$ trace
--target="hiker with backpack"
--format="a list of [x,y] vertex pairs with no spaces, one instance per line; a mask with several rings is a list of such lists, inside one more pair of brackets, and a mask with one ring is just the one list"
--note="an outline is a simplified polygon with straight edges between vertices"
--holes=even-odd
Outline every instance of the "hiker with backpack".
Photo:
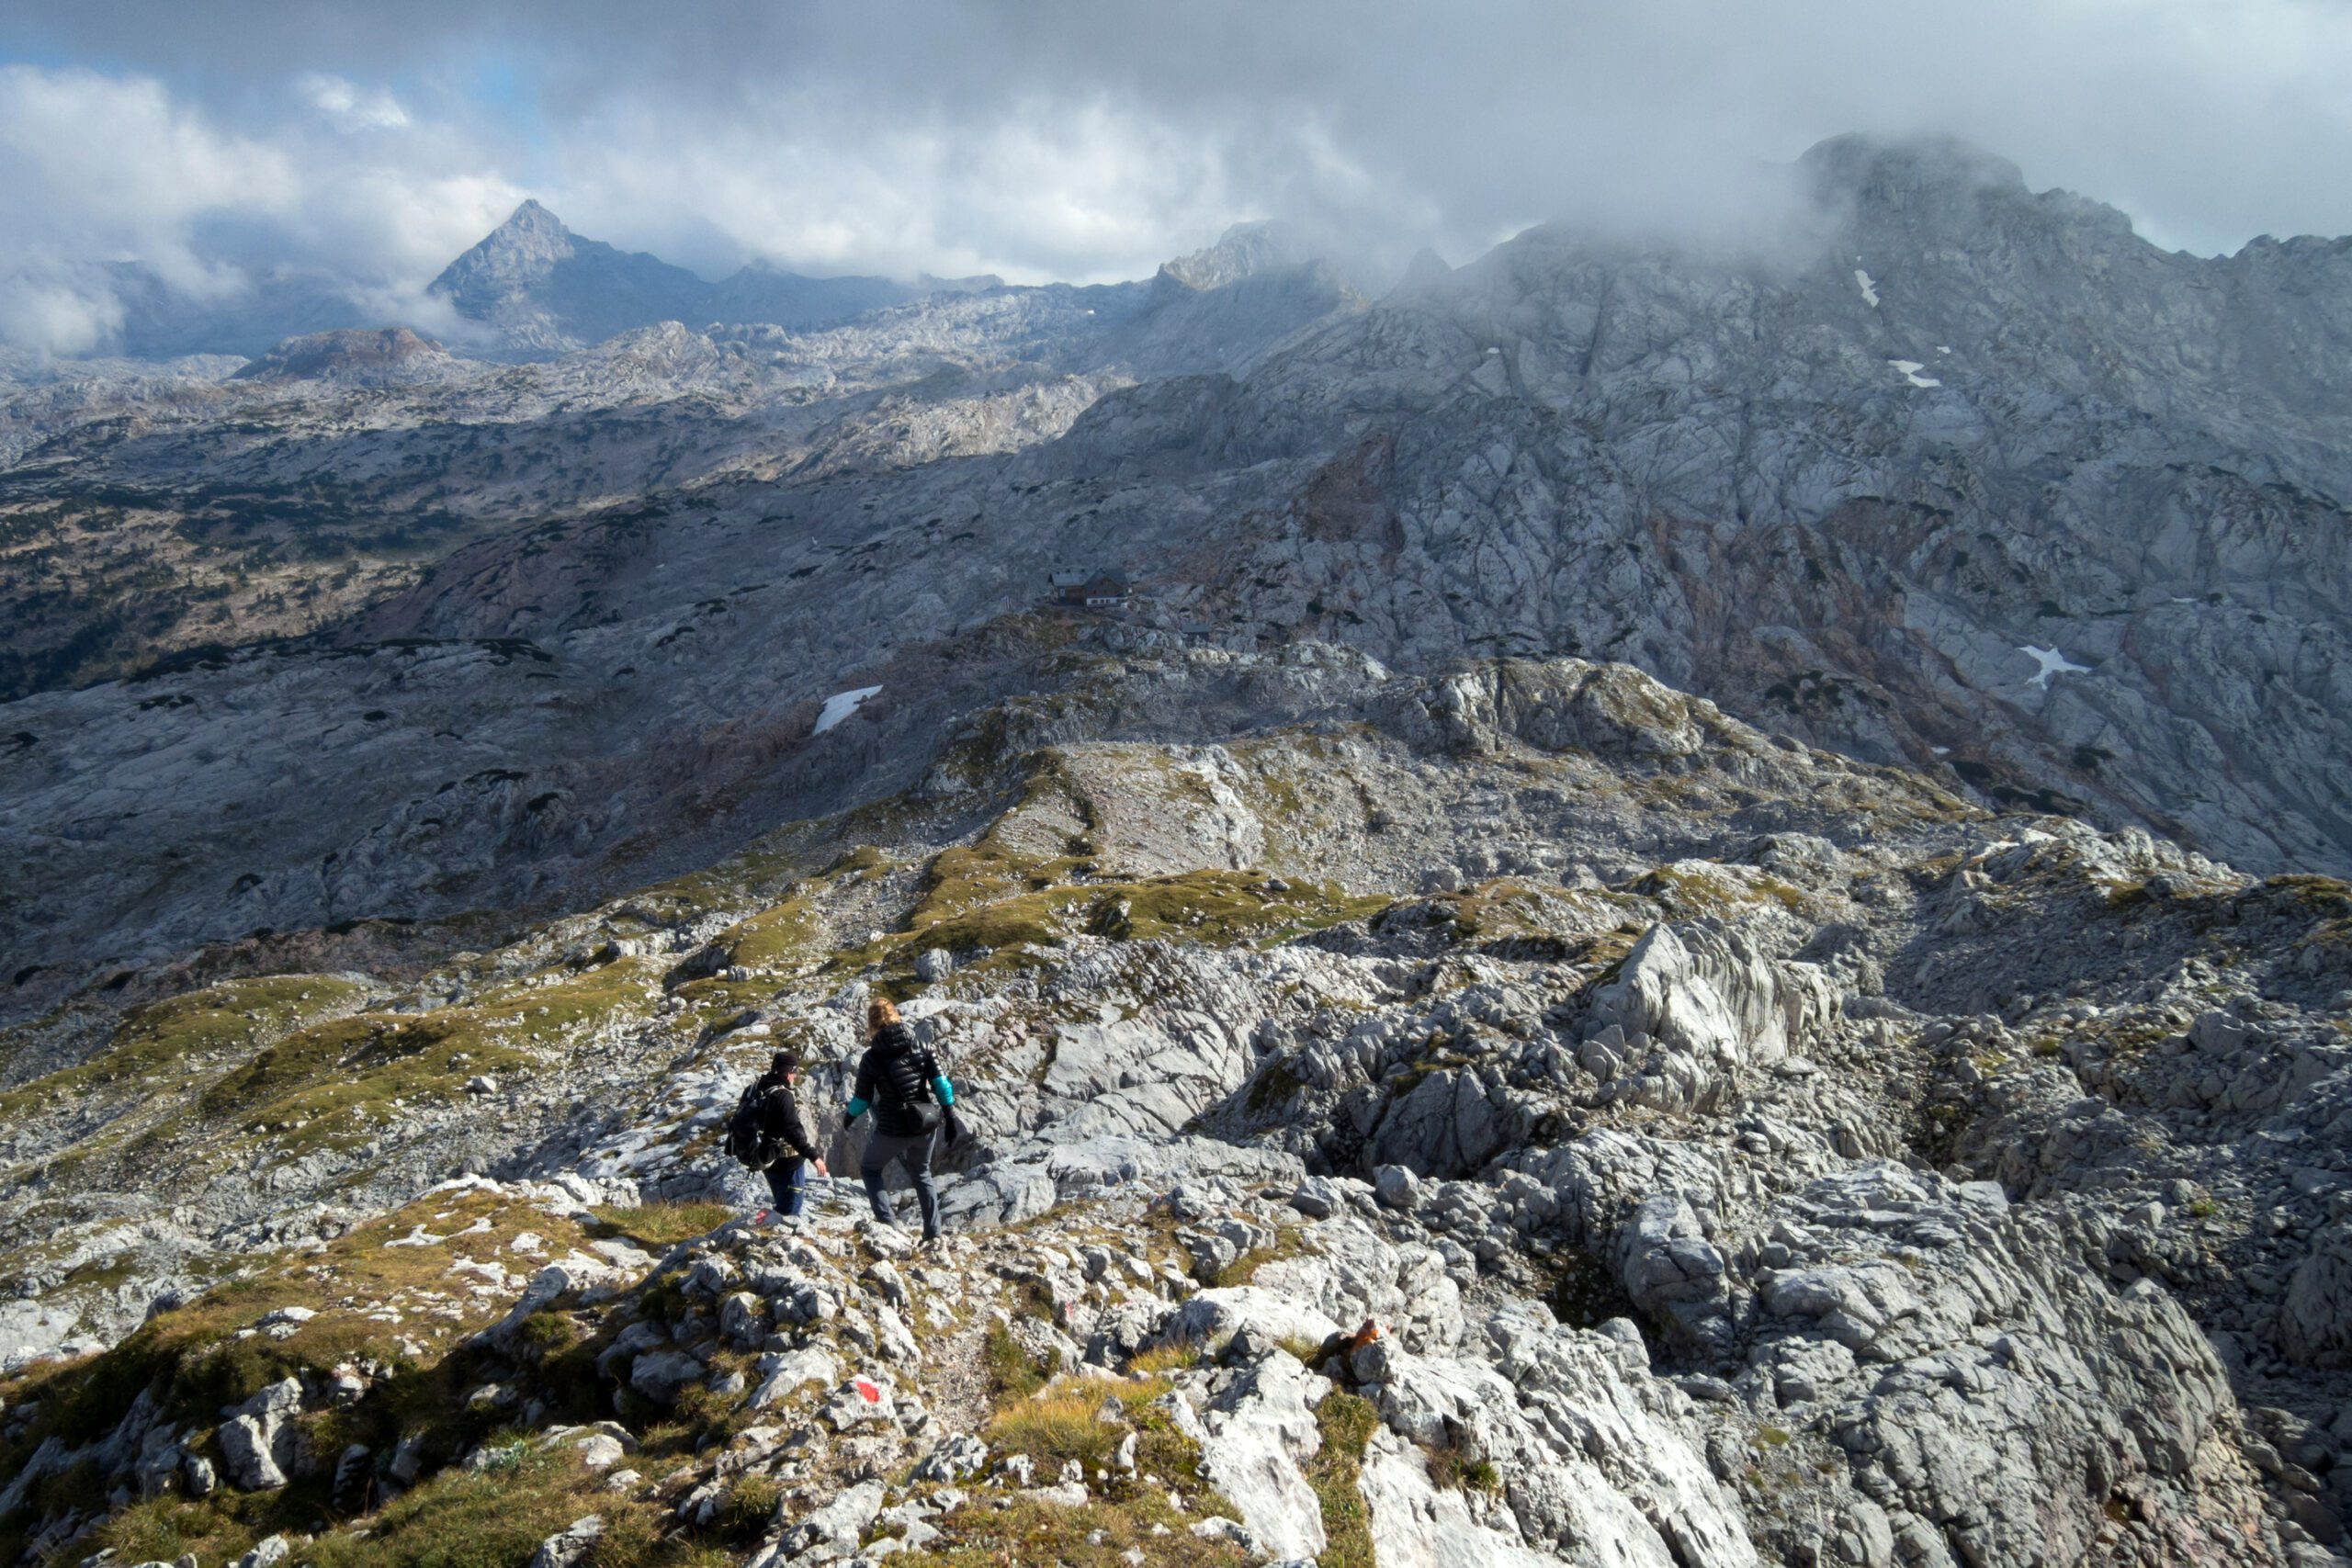
[[726,1150],[741,1163],[766,1174],[774,1206],[765,1218],[771,1222],[800,1216],[805,1206],[807,1178],[811,1166],[820,1177],[829,1174],[797,1101],[797,1057],[788,1050],[775,1051],[766,1072],[744,1090],[727,1129]]
[[878,998],[868,1006],[867,1020],[872,1040],[859,1065],[845,1113],[844,1126],[870,1109],[876,1118],[861,1160],[861,1175],[876,1220],[896,1225],[884,1184],[887,1168],[893,1161],[905,1167],[916,1191],[926,1247],[937,1243],[940,1234],[938,1201],[931,1167],[937,1135],[944,1126],[950,1145],[960,1138],[962,1130],[953,1111],[954,1089],[933,1054],[918,1043],[891,1001]]

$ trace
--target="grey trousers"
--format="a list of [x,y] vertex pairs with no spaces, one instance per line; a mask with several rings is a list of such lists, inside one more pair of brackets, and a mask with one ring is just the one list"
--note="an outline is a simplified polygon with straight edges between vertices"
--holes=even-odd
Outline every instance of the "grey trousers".
[[932,1162],[937,1133],[893,1136],[876,1132],[868,1136],[861,1161],[860,1173],[876,1217],[884,1224],[896,1224],[884,1184],[886,1168],[895,1160],[902,1165],[910,1177],[917,1197],[926,1239],[939,1235],[938,1200],[932,1172]]

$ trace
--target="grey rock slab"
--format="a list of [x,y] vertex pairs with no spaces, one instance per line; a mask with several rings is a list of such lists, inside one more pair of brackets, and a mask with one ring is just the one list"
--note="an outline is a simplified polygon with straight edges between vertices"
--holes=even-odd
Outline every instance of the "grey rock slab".
[[1276,1351],[1252,1363],[1216,1397],[1203,1416],[1210,1436],[1202,1448],[1201,1472],[1241,1516],[1260,1551],[1277,1555],[1315,1557],[1327,1544],[1316,1495],[1299,1467],[1320,1451],[1321,1442],[1313,1407],[1329,1391],[1328,1381],[1306,1371],[1289,1355]]
[[542,1540],[526,1568],[576,1568],[593,1552],[606,1527],[602,1516],[591,1514],[575,1520],[563,1530]]
[[847,1488],[787,1528],[775,1545],[774,1561],[786,1563],[816,1563],[834,1561],[851,1555],[881,1510],[886,1489],[881,1481],[868,1481]]

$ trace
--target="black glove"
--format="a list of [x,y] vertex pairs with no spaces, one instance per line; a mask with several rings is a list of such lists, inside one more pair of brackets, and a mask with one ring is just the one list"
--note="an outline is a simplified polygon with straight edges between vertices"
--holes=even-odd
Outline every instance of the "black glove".
[[945,1110],[943,1120],[944,1142],[951,1148],[961,1141],[965,1134],[964,1126],[954,1110],[950,1108]]

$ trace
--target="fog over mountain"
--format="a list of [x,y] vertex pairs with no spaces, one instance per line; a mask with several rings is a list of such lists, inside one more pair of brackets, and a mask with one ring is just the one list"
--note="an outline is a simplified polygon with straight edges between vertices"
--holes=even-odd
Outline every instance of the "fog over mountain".
[[239,2],[223,7],[14,6],[0,26],[0,336],[27,346],[82,354],[109,342],[119,304],[95,266],[133,258],[192,295],[216,299],[291,269],[361,294],[367,316],[439,330],[418,296],[446,262],[533,196],[584,231],[718,279],[754,261],[800,274],[1107,281],[1136,276],[1242,219],[1284,218],[1361,276],[1384,284],[1424,244],[1458,262],[1533,222],[1559,217],[1643,228],[1713,229],[1757,217],[1756,169],[1845,130],[1951,131],[2004,150],[2036,184],[2095,191],[2165,245],[2229,252],[2255,235],[2352,231],[2352,199],[2329,175],[2352,154],[2334,88],[2352,67],[2352,17],[2314,0],[2030,5],[2016,0],[1935,12],[1810,0],[1766,10],[1704,0],[1626,9],[1499,1],[1438,21],[1416,6],[1168,7],[720,4],[688,28],[635,6],[425,5],[393,19],[359,6]]
[[2340,179],[2345,12],[2286,0],[1856,7],[833,6],[17,6],[0,18],[0,1568],[1537,1568],[2344,1567],[2352,1558],[2352,238]]

